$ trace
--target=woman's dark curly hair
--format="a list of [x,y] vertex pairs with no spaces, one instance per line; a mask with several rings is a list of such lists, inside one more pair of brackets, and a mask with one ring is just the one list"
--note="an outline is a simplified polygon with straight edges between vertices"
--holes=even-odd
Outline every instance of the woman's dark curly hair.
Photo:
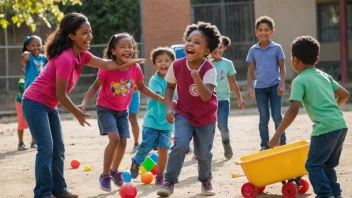
[[63,51],[72,47],[72,41],[69,37],[69,34],[75,34],[76,30],[78,30],[81,26],[83,24],[88,22],[88,20],[86,16],[82,14],[78,13],[71,13],[66,15],[65,15],[63,19],[61,21],[55,32],[48,36],[46,43],[44,47],[47,58],[50,59],[55,57],[61,54]]
[[210,23],[203,22],[199,22],[196,24],[188,25],[184,33],[183,40],[185,43],[187,40],[187,39],[192,32],[197,30],[202,32],[203,34],[207,39],[207,46],[210,50],[210,52],[214,51],[218,46],[220,43],[220,37],[221,37],[220,33],[218,29],[215,25],[211,25]]
[[112,50],[117,44],[119,40],[127,38],[131,40],[132,41],[133,51],[133,58],[138,58],[139,51],[138,50],[138,45],[134,38],[134,37],[127,33],[120,33],[112,36],[109,41],[108,44],[107,48],[105,48],[104,53],[104,58],[107,59],[111,59],[115,60],[116,58],[116,56],[112,54]]

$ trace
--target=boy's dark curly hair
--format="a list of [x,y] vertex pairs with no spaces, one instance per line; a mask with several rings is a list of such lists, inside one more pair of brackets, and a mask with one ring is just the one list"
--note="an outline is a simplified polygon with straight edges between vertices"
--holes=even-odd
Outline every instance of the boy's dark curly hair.
[[210,50],[210,52],[214,51],[218,46],[220,43],[220,37],[221,37],[220,33],[218,29],[215,25],[211,25],[210,23],[203,22],[199,22],[196,24],[188,25],[184,33],[183,40],[185,43],[187,40],[187,39],[192,32],[196,30],[201,31],[203,34],[207,39],[207,46]]
[[227,49],[231,44],[231,39],[229,37],[225,36],[221,36],[220,40],[221,38],[221,42]]
[[314,38],[310,36],[301,36],[299,37],[298,37],[293,41],[291,45],[292,57],[296,57],[304,63],[304,64],[309,65],[313,65],[317,59],[318,55],[319,57],[320,46],[319,42]]
[[263,23],[264,23],[268,24],[272,31],[274,29],[275,25],[274,20],[270,17],[266,16],[262,16],[258,18],[255,23],[255,29],[258,29],[258,26]]
[[159,47],[157,48],[153,50],[152,50],[151,54],[150,59],[151,60],[153,64],[155,64],[156,58],[161,55],[164,54],[168,55],[173,62],[176,58],[175,53],[171,48],[167,47]]

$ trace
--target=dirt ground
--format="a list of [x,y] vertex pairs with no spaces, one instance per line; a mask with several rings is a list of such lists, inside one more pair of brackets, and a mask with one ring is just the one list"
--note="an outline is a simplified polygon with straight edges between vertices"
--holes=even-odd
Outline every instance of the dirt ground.
[[[83,128],[74,120],[66,120],[62,122],[64,138],[66,147],[65,176],[69,191],[80,194],[80,197],[96,198],[111,197],[119,197],[119,188],[113,185],[111,193],[106,193],[99,189],[98,177],[101,174],[103,162],[103,152],[108,141],[107,137],[99,136],[98,128],[96,119],[90,119],[92,126]],[[227,198],[241,197],[241,187],[247,180],[240,166],[234,165],[234,160],[238,157],[255,152],[259,150],[258,115],[238,116],[233,116],[237,113],[232,110],[229,125],[231,133],[231,141],[234,152],[233,158],[227,161],[223,155],[223,149],[219,131],[216,132],[213,151],[214,155],[212,168],[213,174],[213,187],[217,193],[214,197],[220,198],[229,197]],[[34,179],[34,166],[36,150],[31,149],[27,151],[20,152],[16,150],[17,146],[16,123],[9,123],[7,124],[0,124],[0,189],[1,193],[0,197],[33,197]],[[200,190],[200,184],[197,180],[197,160],[191,160],[193,153],[189,153],[186,157],[183,169],[180,175],[180,183],[176,185],[174,193],[171,197],[202,197]],[[352,154],[352,134],[348,133],[341,159],[340,164],[337,169],[338,177],[342,187],[344,197],[352,197]],[[310,138],[312,124],[306,114],[301,114],[297,118],[287,132],[288,143]],[[135,180],[131,180],[138,190],[138,197],[157,197],[156,190],[159,188],[152,184],[144,185],[140,180],[140,176]],[[267,187],[263,194],[256,197],[278,198],[282,197],[281,192],[281,182]],[[133,143],[131,138],[128,142],[128,148],[120,168],[125,170],[125,167],[130,165],[130,161],[132,154],[130,153]],[[80,169],[71,169],[70,164],[72,159],[79,159],[81,163]],[[344,114],[350,128],[352,128],[352,112],[345,112]],[[306,195],[300,195],[296,197],[315,197],[311,187]],[[25,143],[29,146],[30,138],[28,130],[25,131]],[[84,165],[88,165],[92,167],[92,171],[86,172],[82,169]],[[241,176],[237,178],[231,177],[232,172]],[[270,127],[271,135],[273,132],[273,123],[271,120]],[[142,124],[142,118],[138,121]]]

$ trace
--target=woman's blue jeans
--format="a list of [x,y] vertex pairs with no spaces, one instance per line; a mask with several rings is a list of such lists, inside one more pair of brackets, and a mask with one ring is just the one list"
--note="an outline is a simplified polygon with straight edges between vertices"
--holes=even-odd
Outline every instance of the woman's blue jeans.
[[34,190],[34,198],[40,198],[52,194],[55,196],[61,195],[66,191],[67,187],[64,177],[64,153],[65,151],[59,114],[57,109],[51,109],[39,102],[38,102],[24,98],[22,100],[22,106],[23,114],[28,124],[30,131],[38,146],[35,165],[35,174],[36,184]]

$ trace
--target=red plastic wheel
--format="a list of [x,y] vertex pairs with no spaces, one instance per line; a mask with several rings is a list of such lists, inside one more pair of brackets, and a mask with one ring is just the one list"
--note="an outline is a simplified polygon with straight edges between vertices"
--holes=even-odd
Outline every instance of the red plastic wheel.
[[301,185],[298,189],[299,194],[304,194],[308,191],[309,187],[309,184],[307,180],[303,179],[301,179],[300,182]]
[[263,193],[265,189],[266,186],[262,186],[264,187],[259,187],[258,189],[258,193]]
[[293,198],[298,194],[298,190],[296,184],[292,182],[290,182],[286,183],[284,186],[283,184],[282,190],[282,194],[283,194],[285,198]]
[[255,198],[258,192],[258,189],[252,184],[248,182],[244,184],[243,184],[241,188],[241,192],[243,197],[246,198]]

